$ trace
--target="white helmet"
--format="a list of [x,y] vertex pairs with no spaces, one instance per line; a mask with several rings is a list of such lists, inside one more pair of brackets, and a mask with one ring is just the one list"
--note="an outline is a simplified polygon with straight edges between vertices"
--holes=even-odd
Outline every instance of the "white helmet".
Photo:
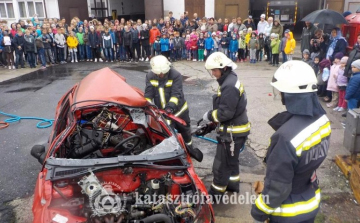
[[306,62],[293,60],[285,63],[280,66],[275,73],[271,85],[281,92],[288,93],[300,93],[317,92],[317,79],[315,74],[313,70]]
[[208,70],[217,69],[215,68],[221,69],[227,66],[232,68],[234,71],[237,67],[237,65],[223,53],[221,52],[214,52],[208,57],[205,64],[205,68]]
[[150,62],[151,67],[151,71],[155,74],[157,75],[164,74],[168,73],[170,69],[171,64],[166,57],[162,55],[158,55],[158,56],[153,57]]

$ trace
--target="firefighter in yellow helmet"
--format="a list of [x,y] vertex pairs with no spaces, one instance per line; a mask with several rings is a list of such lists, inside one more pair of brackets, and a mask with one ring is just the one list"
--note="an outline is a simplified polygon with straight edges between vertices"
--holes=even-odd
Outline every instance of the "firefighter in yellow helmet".
[[281,92],[282,103],[286,106],[286,111],[278,114],[269,120],[269,125],[276,131],[271,137],[271,141],[266,156],[264,160],[267,166],[264,186],[263,190],[252,207],[251,213],[256,222],[263,222],[270,218],[270,222],[289,223],[312,223],[319,210],[320,204],[320,191],[316,174],[316,170],[325,159],[328,152],[329,144],[329,139],[331,132],[330,122],[318,100],[316,92],[317,90],[317,80],[313,70],[306,62],[292,60],[285,63],[280,66],[275,73],[271,85]]
[[213,97],[213,109],[204,114],[203,120],[209,123],[204,128],[195,133],[198,135],[204,135],[213,130],[218,125],[218,134],[217,138],[218,142],[212,170],[214,176],[209,193],[211,195],[223,195],[225,191],[239,192],[240,183],[239,156],[241,148],[243,147],[250,132],[250,124],[248,120],[246,109],[247,104],[247,100],[243,85],[239,80],[237,74],[233,71],[237,67],[235,63],[224,54],[220,52],[215,52],[210,55],[206,61],[205,68],[216,78],[219,85],[217,93]]
[[182,119],[187,123],[186,127],[174,121],[170,125],[177,130],[182,136],[185,142],[188,151],[191,157],[201,162],[203,158],[202,152],[196,148],[193,149],[188,105],[185,99],[183,91],[181,74],[173,68],[167,58],[161,55],[159,55],[152,58],[150,62],[151,70],[146,76],[145,98],[150,102],[153,102],[157,107]]

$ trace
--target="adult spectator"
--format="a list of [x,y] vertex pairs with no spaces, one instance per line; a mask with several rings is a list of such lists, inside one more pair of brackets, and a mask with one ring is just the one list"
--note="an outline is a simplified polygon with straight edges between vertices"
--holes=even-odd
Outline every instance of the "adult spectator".
[[161,30],[161,34],[164,35],[164,34],[168,36],[169,38],[172,33],[173,35],[174,30],[170,22],[171,21],[167,21],[165,24],[165,25]]
[[158,29],[158,21],[155,17],[152,22],[152,24],[154,24]]
[[207,31],[212,33],[213,32],[217,32],[218,30],[218,25],[214,22],[214,18],[210,18],[208,21],[206,28]]
[[346,51],[347,43],[346,39],[342,36],[341,31],[340,29],[336,27],[331,31],[331,35],[330,40],[329,47],[327,51],[326,58],[332,61],[334,60],[334,57],[336,53],[341,52],[345,55]]
[[228,36],[230,37],[231,36],[231,32],[233,29],[233,27],[236,23],[236,18],[234,17],[233,16],[232,21],[233,22],[229,23],[227,33],[228,31]]
[[225,32],[225,31],[228,32],[229,24],[229,20],[230,19],[226,18],[224,20],[224,25],[222,30],[220,31]]
[[191,30],[190,31],[190,32],[194,29],[195,31],[198,27],[197,22],[195,20],[191,20],[189,25],[187,29]]
[[157,23],[157,27],[159,30],[163,30],[161,29],[163,28],[165,24],[164,23],[164,19],[162,18],[160,18],[158,25]]
[[194,13],[193,16],[195,21],[197,22],[201,19],[199,18],[197,13]]
[[344,72],[344,76],[348,77],[349,79],[352,75],[352,71],[351,66],[352,62],[356,61],[356,60],[360,59],[360,32],[357,37],[357,41],[354,46],[352,51],[350,52],[348,60],[346,64],[346,66]]
[[247,29],[245,25],[241,23],[243,22],[242,21],[241,17],[239,17],[236,19],[236,23],[234,24],[233,25],[230,30],[230,32],[232,32],[237,35],[240,30],[242,30]]
[[188,11],[185,11],[184,14],[184,18],[185,20],[189,20],[188,13],[189,15]]
[[180,20],[176,19],[178,20],[175,20],[175,23],[173,29],[174,31],[179,32],[180,36],[182,36],[183,31],[184,33],[184,28]]
[[184,18],[186,17],[183,15],[180,16],[180,21],[183,27],[184,25],[185,27],[185,22],[188,20]]
[[223,32],[224,30],[224,23],[223,25],[222,20],[220,17],[217,22],[218,30],[218,31]]
[[173,16],[173,12],[171,11],[169,11],[169,15],[168,16],[172,25],[174,25],[175,21],[175,18]]
[[204,17],[198,22],[198,26],[197,31],[199,34],[200,32],[205,33],[207,30],[207,21],[206,17]]
[[279,19],[275,19],[274,23],[272,27],[271,33],[279,34],[278,35],[280,38],[283,34],[283,26],[281,24]]
[[319,58],[320,56],[320,61],[326,57],[327,50],[329,46],[330,38],[330,36],[329,35],[324,33],[322,29],[318,29],[315,31],[314,38],[310,40],[310,49],[308,49],[312,52],[311,55],[315,56],[318,54]]
[[313,24],[307,21],[306,20],[305,25],[307,26],[303,27],[301,38],[301,53],[306,49],[311,50],[310,46],[310,42],[312,38],[313,39],[315,34],[316,28]]
[[244,26],[245,24],[246,28],[252,28],[252,30],[256,30],[256,26],[253,20],[252,15],[250,15],[247,17],[249,18],[244,21]]
[[270,45],[271,41],[270,40],[270,36],[273,25],[273,17],[268,17],[267,23],[264,30],[265,39],[265,43],[264,48],[266,56],[267,54],[267,59],[264,61],[271,61],[271,50]]
[[268,23],[267,22],[266,20],[265,22],[265,14],[261,14],[260,19],[260,20],[257,26],[257,30],[259,34],[262,33],[266,32],[265,31],[265,28]]

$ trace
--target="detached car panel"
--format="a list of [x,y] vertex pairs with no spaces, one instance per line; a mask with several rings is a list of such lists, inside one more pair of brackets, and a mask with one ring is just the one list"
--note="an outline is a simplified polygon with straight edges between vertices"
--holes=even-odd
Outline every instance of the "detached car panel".
[[66,93],[59,102],[56,110],[54,127],[50,139],[48,150],[43,146],[34,146],[31,153],[44,166],[38,176],[35,191],[33,207],[34,223],[101,223],[142,222],[214,222],[214,215],[212,207],[208,202],[206,188],[196,174],[182,138],[169,127],[158,109],[144,99],[142,91],[127,84],[125,78],[108,68],[104,68],[90,74]]

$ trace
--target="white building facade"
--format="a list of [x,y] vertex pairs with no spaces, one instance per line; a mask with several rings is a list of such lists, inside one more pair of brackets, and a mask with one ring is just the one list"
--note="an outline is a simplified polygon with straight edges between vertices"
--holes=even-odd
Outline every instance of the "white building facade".
[[58,0],[0,0],[0,20],[4,20],[8,21],[8,24],[19,21],[19,19],[25,20],[31,18],[36,14],[40,20],[47,17],[59,17],[59,13]]

